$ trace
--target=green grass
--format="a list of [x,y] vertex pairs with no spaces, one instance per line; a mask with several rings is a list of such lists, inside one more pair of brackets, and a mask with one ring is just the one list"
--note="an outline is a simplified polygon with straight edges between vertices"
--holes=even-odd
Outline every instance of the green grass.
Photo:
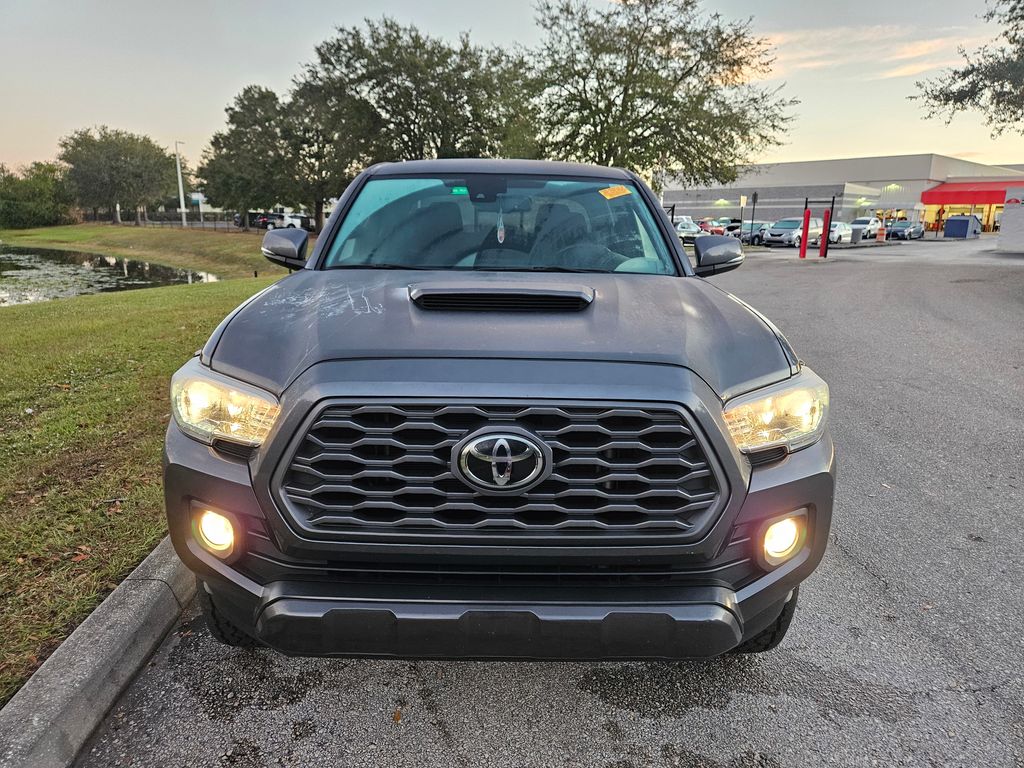
[[[4,703],[47,655],[154,546],[165,533],[160,470],[161,443],[169,416],[168,378],[204,341],[227,312],[272,280],[263,278],[103,294],[0,309],[3,339],[0,357],[0,575],[0,704]],[[197,260],[180,263],[221,274],[243,269],[248,251],[258,245],[256,237],[187,232],[197,236],[176,240],[175,253],[185,254],[185,241],[196,246]],[[165,237],[184,233],[95,227],[54,228],[43,233],[67,243],[134,242],[166,264]],[[217,263],[219,249],[237,250]]]
[[81,224],[77,225],[20,230],[0,230],[0,243],[18,246],[62,249],[124,257],[209,272],[223,278],[252,277],[255,271],[262,275],[283,275],[286,271],[267,262],[260,252],[261,233],[240,231],[188,230],[169,228],[122,226],[107,224]]

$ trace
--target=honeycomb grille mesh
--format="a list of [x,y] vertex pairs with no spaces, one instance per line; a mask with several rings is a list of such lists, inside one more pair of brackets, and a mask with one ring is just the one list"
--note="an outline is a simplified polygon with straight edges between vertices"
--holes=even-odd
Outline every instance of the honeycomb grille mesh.
[[[672,542],[694,538],[708,528],[718,510],[721,492],[715,472],[686,419],[675,409],[624,405],[524,404],[503,402],[463,404],[416,403],[332,405],[318,413],[281,475],[277,494],[297,523],[306,530],[341,540],[382,540],[440,538],[477,543],[567,544],[575,540],[588,544],[633,543],[661,538]],[[530,430],[553,451],[553,471],[543,482],[516,496],[495,496],[477,493],[449,471],[453,446],[476,429],[513,427]]]

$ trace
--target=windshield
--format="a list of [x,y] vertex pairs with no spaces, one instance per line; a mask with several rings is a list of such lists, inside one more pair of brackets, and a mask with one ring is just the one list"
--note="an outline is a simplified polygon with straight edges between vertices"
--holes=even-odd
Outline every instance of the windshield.
[[872,221],[871,220],[870,218],[859,218],[854,220],[852,223],[855,224],[868,224]]
[[788,220],[781,220],[776,222],[772,227],[774,229],[795,229],[802,225],[801,221],[797,219],[790,219]]
[[891,224],[892,227],[897,228],[907,228],[911,226],[911,222],[907,221],[896,221]]
[[481,174],[477,175],[370,179],[359,192],[327,252],[323,268],[386,268],[521,271],[576,271],[678,274],[670,253],[640,192],[632,183],[526,175]]

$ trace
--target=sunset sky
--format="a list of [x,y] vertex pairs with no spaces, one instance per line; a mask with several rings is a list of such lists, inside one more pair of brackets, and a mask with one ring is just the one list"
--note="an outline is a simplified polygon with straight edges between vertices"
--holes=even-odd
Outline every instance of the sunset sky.
[[[242,87],[253,82],[283,91],[316,44],[330,35],[334,27],[386,14],[433,34],[452,37],[464,29],[479,43],[536,45],[542,36],[534,24],[531,3],[526,0],[481,3],[464,0],[377,0],[373,2],[258,1],[209,3],[186,0],[172,4],[41,0],[5,0],[1,23],[5,73],[0,80],[0,162],[13,167],[38,159],[53,159],[59,137],[79,128],[100,123],[150,135],[165,146],[183,139],[185,156],[194,163],[223,122],[223,108]],[[784,94],[801,99],[787,143],[758,160],[801,160],[872,155],[935,152],[985,162],[1024,162],[1024,134],[1007,135],[994,140],[978,115],[959,116],[950,126],[922,119],[921,108],[905,98],[915,92],[914,81],[956,62],[958,44],[973,49],[997,33],[977,17],[985,6],[978,0],[907,0],[898,4],[868,0],[829,7],[806,0],[716,0],[703,6],[731,18],[749,16],[756,7],[755,30],[776,45],[777,63],[772,83],[785,84]]]

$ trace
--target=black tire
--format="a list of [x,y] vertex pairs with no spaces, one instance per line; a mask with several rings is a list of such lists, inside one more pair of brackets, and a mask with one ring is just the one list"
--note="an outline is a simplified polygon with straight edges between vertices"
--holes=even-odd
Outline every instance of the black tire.
[[197,592],[200,606],[210,634],[219,642],[225,645],[242,648],[252,648],[258,645],[257,641],[238,627],[226,617],[218,611],[204,584],[200,582]]
[[797,606],[799,589],[795,589],[791,598],[785,605],[778,619],[759,634],[740,644],[733,652],[737,654],[749,654],[766,652],[775,648],[782,642],[791,624]]

